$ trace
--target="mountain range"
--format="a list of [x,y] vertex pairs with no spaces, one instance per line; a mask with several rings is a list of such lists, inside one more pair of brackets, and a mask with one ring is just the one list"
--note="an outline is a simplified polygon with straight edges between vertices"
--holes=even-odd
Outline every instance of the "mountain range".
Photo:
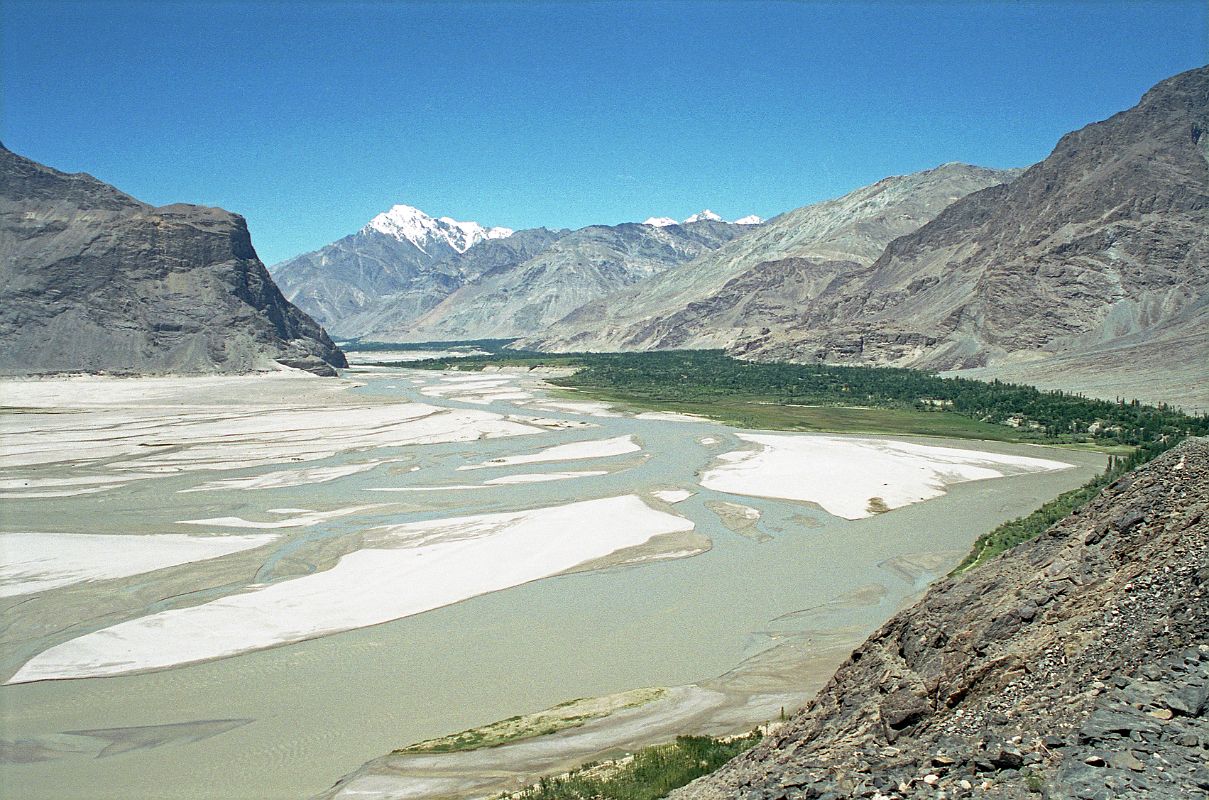
[[669,270],[625,291],[604,297],[578,309],[540,334],[522,340],[522,346],[545,350],[627,350],[728,347],[746,334],[771,325],[788,326],[802,303],[821,292],[837,275],[871,264],[893,239],[920,228],[953,202],[972,192],[1013,179],[1018,172],[985,169],[962,164],[948,164],[917,174],[888,178],[839,198],[788,211],[712,253]]
[[1049,156],[1012,182],[981,191],[953,204],[928,225],[891,243],[874,263],[838,276],[783,327],[741,338],[731,350],[744,358],[894,365],[941,369],[983,368],[982,373],[1076,388],[1090,378],[1123,387],[1145,381],[1154,397],[1156,373],[1162,373],[1161,399],[1199,382],[1202,390],[1209,375],[1209,113],[1209,67],[1172,77],[1149,90],[1135,107],[1063,137]]
[[0,145],[0,284],[5,298],[0,310],[0,374],[19,375],[85,371],[137,374],[240,372],[290,366],[329,376],[348,363],[317,323],[286,301],[255,254],[244,218],[220,209],[180,204],[154,208],[86,174],[65,174],[22,157]]
[[630,286],[675,265],[693,260],[746,232],[759,218],[729,224],[708,209],[681,222],[653,218],[642,224],[596,225],[574,230],[483,228],[476,223],[434,218],[410,206],[399,205],[373,219],[358,232],[311,253],[296,257],[269,268],[287,296],[340,337],[387,341],[413,341],[519,337],[539,331],[589,301]]
[[1136,106],[1062,137],[1048,158],[1025,170],[996,170],[956,163],[879,181],[838,198],[798,208],[764,222],[753,216],[728,223],[708,209],[679,222],[666,218],[569,230],[491,228],[396,205],[337,242],[265,269],[256,257],[243,219],[222,210],[182,205],[152,208],[86,175],[65,175],[4,150],[0,155],[3,277],[8,296],[0,323],[5,349],[0,368],[8,372],[77,370],[184,371],[241,370],[276,360],[328,371],[344,361],[318,323],[344,338],[404,342],[515,337],[515,346],[552,351],[723,348],[738,358],[914,367],[1183,405],[1190,410],[1209,410],[1209,66],[1166,79],[1147,92]]

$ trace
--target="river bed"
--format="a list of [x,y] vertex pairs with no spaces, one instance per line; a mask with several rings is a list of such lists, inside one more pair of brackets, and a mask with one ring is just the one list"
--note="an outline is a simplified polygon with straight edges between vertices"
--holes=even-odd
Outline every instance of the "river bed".
[[[0,575],[5,626],[0,638],[3,794],[30,798],[301,798],[319,793],[359,765],[396,747],[563,702],[646,686],[676,686],[709,680],[766,650],[780,636],[831,603],[827,625],[866,633],[963,556],[977,535],[1083,482],[1104,465],[1099,455],[1023,445],[894,437],[908,446],[868,443],[873,437],[826,436],[826,447],[891,452],[896,485],[832,502],[825,474],[814,474],[818,499],[793,482],[787,459],[809,435],[753,434],[689,417],[628,414],[550,394],[537,373],[450,374],[366,366],[334,382],[287,374],[260,377],[6,382],[2,387],[7,450],[0,456],[1,534],[42,535],[38,545],[54,550],[55,537],[97,535],[101,568],[86,546]],[[128,537],[148,572],[102,574],[114,537]],[[31,539],[0,537],[5,565],[23,561]],[[416,559],[438,557],[458,580],[432,580]],[[763,463],[775,467],[777,480],[746,489]],[[508,552],[541,553],[516,570]],[[918,479],[939,490],[898,491]],[[834,605],[857,592],[869,601]]]

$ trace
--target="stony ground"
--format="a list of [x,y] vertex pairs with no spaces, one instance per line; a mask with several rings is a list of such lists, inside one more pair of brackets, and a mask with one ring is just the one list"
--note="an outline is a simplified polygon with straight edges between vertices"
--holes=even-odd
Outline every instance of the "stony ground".
[[943,798],[1209,798],[1209,439],[1192,439],[1106,488],[1100,497],[1044,534],[964,577],[939,582],[917,606],[899,614],[858,648],[819,695],[781,732],[713,774],[673,794],[676,800],[875,797]]

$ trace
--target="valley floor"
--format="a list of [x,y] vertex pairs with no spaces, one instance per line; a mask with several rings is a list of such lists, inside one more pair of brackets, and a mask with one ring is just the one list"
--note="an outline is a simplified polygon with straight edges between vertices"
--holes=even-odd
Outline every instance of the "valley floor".
[[[738,731],[798,705],[869,631],[964,555],[976,535],[1085,480],[1104,465],[1100,455],[992,442],[874,440],[785,434],[750,435],[694,417],[637,413],[551,394],[540,373],[439,373],[366,366],[336,382],[288,373],[243,378],[14,380],[3,383],[0,540],[6,566],[0,577],[3,733],[0,780],[23,797],[297,797],[318,792],[377,753],[567,701],[650,686],[674,687],[647,703],[488,751],[391,756],[371,764],[337,790],[400,784],[450,793],[449,775],[466,775],[459,792],[507,785],[677,733]],[[840,481],[811,463],[851,457],[854,472]],[[752,489],[745,475],[814,475]]]

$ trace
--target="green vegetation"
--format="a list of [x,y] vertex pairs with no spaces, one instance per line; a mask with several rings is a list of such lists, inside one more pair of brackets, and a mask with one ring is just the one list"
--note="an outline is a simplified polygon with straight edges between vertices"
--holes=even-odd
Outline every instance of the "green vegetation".
[[1093,478],[1082,486],[1059,495],[1027,516],[1006,522],[977,539],[971,551],[951,574],[958,574],[979,566],[1003,552],[1038,536],[1054,524],[1080,509],[1097,495],[1103,487],[1110,484],[1122,475],[1150,460],[1174,445],[1178,439],[1153,442],[1138,448],[1127,458],[1111,457],[1105,472]]
[[680,736],[674,743],[649,747],[637,752],[632,760],[613,769],[590,765],[578,769],[563,777],[544,778],[535,786],[509,797],[518,800],[655,800],[701,776],[714,771],[727,761],[756,744],[760,738],[758,731],[732,740],[698,736]]
[[591,720],[603,717],[620,710],[638,707],[663,697],[667,690],[659,688],[643,688],[601,697],[576,699],[536,713],[510,718],[439,738],[424,741],[393,751],[398,754],[447,753],[499,746],[512,742],[552,734],[565,729],[578,727]]
[[1188,435],[1209,435],[1209,415],[1190,416],[1163,404],[1152,406],[1122,399],[1113,402],[1018,384],[941,377],[933,373],[909,369],[744,362],[713,351],[552,355],[499,349],[492,356],[412,362],[406,366],[437,369],[481,369],[489,365],[521,367],[556,366],[576,368],[571,376],[550,381],[584,395],[625,407],[696,414],[738,427],[784,430],[924,435],[1048,444],[1109,453],[1109,469],[1079,488],[1063,494],[1023,518],[1008,522],[978,539],[971,553],[955,572],[965,571],[1034,536],[1083,505],[1119,475],[1147,461]]
[[940,377],[933,373],[909,369],[745,362],[731,358],[718,351],[672,351],[668,352],[553,355],[510,350],[490,356],[412,362],[407,366],[437,369],[481,369],[486,366],[560,366],[577,368],[574,375],[550,381],[591,397],[640,408],[694,413],[740,427],[755,428],[928,435],[1083,446],[1123,455],[1142,445],[1176,439],[1189,434],[1209,434],[1209,415],[1190,416],[1166,406],[1148,406],[1135,401],[1105,401],[1059,391],[1042,391],[1026,385]]

